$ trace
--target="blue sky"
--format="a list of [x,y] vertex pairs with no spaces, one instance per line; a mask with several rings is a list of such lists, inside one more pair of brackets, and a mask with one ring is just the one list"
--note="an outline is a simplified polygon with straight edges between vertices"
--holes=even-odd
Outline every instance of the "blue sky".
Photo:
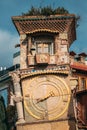
[[83,52],[87,53],[87,19],[87,0],[0,0],[0,66],[7,67],[8,67],[12,66],[13,58],[13,53],[17,52],[18,50],[14,48],[14,45],[18,43],[19,43],[19,36],[12,22],[11,17],[13,16],[17,16],[23,14],[21,13],[25,13],[32,7],[30,6],[38,7],[42,6],[41,7],[49,5],[54,8],[59,7],[63,7],[69,11],[71,13],[73,13],[80,16],[81,18],[79,22],[79,26],[76,31],[77,32],[76,36],[77,38],[76,40],[71,47],[71,50],[73,50],[78,53]]

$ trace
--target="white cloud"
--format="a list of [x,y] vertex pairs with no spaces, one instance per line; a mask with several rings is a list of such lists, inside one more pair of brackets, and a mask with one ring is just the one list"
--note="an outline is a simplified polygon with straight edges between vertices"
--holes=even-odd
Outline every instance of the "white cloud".
[[14,46],[15,44],[19,43],[19,37],[16,35],[12,34],[8,31],[2,30],[0,30],[0,66],[8,66],[12,65],[12,61],[13,53],[17,51]]

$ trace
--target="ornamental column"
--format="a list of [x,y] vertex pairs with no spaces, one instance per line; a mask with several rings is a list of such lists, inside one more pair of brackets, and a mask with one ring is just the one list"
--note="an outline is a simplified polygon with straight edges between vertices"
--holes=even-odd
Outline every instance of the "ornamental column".
[[22,98],[21,92],[20,81],[20,72],[18,71],[14,71],[16,72],[11,72],[10,75],[12,78],[14,86],[14,94],[11,93],[11,94],[13,98],[13,100],[16,104],[17,111],[18,115],[18,122],[16,123],[24,123],[25,122],[23,113],[23,109]]

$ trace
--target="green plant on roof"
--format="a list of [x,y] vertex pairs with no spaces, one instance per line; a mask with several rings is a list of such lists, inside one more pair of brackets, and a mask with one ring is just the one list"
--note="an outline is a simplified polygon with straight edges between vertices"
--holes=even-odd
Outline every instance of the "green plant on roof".
[[42,7],[38,8],[36,8],[32,6],[30,10],[26,13],[22,13],[22,15],[28,16],[29,14],[29,16],[36,15],[42,15],[46,16],[58,14],[69,14],[68,10],[67,10],[63,7],[59,7],[55,9],[54,9],[50,6],[44,7],[40,8]]
[[[30,10],[29,9],[27,13],[22,13],[22,16],[41,16],[39,15],[45,16],[56,15],[60,14],[58,15],[65,15],[70,14],[68,10],[67,10],[63,7],[58,7],[54,9],[50,6],[44,7],[42,7],[36,8],[32,6]],[[80,16],[75,16],[76,24],[76,29],[79,25]]]

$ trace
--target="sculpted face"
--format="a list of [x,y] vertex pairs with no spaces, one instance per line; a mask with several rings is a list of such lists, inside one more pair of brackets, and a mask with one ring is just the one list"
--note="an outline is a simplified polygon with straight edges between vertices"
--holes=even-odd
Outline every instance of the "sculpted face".
[[37,119],[44,120],[53,120],[57,119],[63,115],[66,111],[68,108],[69,103],[70,99],[70,92],[69,88],[64,81],[60,78],[54,75],[40,75],[42,76],[38,76],[34,78],[30,79],[28,85],[24,86],[24,104],[27,111],[30,115]]

